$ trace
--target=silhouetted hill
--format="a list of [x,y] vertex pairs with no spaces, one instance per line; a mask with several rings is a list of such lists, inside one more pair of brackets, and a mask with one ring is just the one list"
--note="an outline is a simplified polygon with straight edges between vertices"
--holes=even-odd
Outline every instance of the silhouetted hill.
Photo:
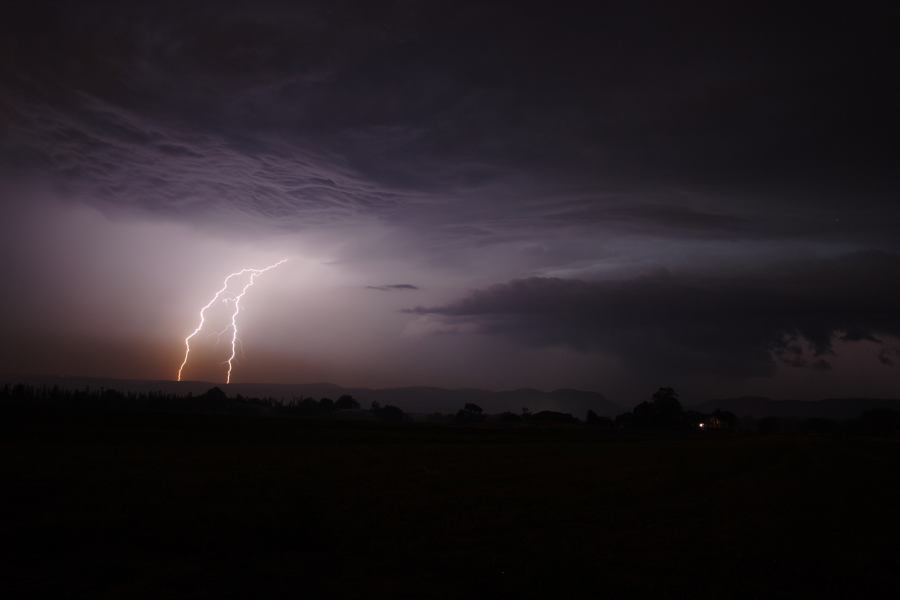
[[191,393],[197,396],[218,385],[232,398],[239,394],[246,397],[272,398],[285,401],[300,397],[329,398],[336,399],[345,393],[353,396],[367,409],[373,401],[383,405],[394,405],[409,413],[454,413],[467,403],[478,404],[486,413],[521,412],[524,407],[533,412],[547,410],[568,413],[582,419],[589,408],[600,416],[613,416],[623,411],[622,407],[608,400],[601,393],[570,389],[560,389],[549,392],[533,389],[494,391],[467,388],[461,389],[448,389],[432,387],[368,388],[351,388],[328,383],[282,384],[234,383],[227,386],[203,381],[128,380],[80,377],[36,377],[14,378],[6,377],[1,380],[7,383],[20,382],[35,385],[58,386],[65,389],[102,388],[125,392],[158,392],[183,395]]
[[855,418],[865,411],[877,408],[885,408],[900,410],[900,399],[852,398],[834,398],[815,401],[779,400],[763,397],[740,397],[707,401],[692,408],[704,413],[710,413],[716,410],[725,410],[742,417],[752,417],[759,418],[769,416],[787,418],[812,418],[845,419]]

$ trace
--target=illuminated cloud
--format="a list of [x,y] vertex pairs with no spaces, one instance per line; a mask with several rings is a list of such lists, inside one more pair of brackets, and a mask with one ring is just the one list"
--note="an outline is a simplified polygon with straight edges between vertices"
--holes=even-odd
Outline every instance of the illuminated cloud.
[[223,224],[243,222],[286,228],[306,228],[373,215],[397,205],[401,195],[362,180],[349,169],[301,153],[295,148],[278,148],[276,143],[263,150],[249,151],[219,136],[188,133],[145,119],[92,97],[82,97],[77,111],[57,109],[47,105],[18,105],[14,131],[21,146],[44,158],[51,166],[50,174],[64,180],[80,197],[113,212],[131,211],[164,218],[177,217]]

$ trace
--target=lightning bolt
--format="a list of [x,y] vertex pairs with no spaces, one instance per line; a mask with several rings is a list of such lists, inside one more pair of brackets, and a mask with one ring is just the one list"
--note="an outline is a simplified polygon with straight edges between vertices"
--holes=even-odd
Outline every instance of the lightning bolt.
[[226,383],[230,383],[232,368],[232,362],[235,356],[237,339],[237,316],[240,311],[239,301],[255,282],[255,278],[261,274],[279,266],[289,259],[283,259],[264,268],[245,268],[229,274],[224,280],[221,288],[217,291],[209,302],[200,309],[199,316],[199,324],[185,339],[185,355],[177,373],[177,381],[182,381],[182,372],[188,361],[191,349],[190,342],[204,327],[207,310],[225,293],[232,279],[250,273],[250,281],[241,288],[240,294],[233,298],[234,309],[232,315],[230,328],[232,329],[232,351],[227,363],[228,367],[226,379]]
[[251,273],[249,281],[245,284],[240,293],[234,298],[233,303],[234,309],[231,320],[232,335],[231,346],[231,353],[227,361],[227,365],[226,384],[230,383],[232,368],[232,363],[235,357],[238,331],[237,328],[237,317],[240,311],[240,301],[246,293],[249,288],[252,287],[255,282],[256,277],[283,264],[288,259],[283,259],[262,269],[255,270]]

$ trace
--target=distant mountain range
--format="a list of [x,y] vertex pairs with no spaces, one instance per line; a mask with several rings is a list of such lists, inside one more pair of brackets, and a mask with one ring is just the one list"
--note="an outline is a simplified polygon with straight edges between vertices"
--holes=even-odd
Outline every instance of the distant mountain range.
[[728,411],[740,417],[753,417],[757,418],[769,416],[785,418],[815,418],[844,419],[855,418],[865,411],[877,408],[888,408],[900,411],[900,399],[852,398],[837,398],[814,401],[779,400],[763,397],[739,397],[735,398],[713,400],[691,407],[703,413],[711,413],[718,409]]
[[14,378],[5,377],[2,382],[54,386],[71,389],[88,387],[92,389],[102,388],[128,392],[141,392],[158,391],[174,394],[201,394],[213,387],[220,387],[230,396],[241,395],[248,397],[274,398],[282,400],[304,397],[336,399],[346,393],[357,399],[365,409],[374,401],[382,405],[394,405],[409,413],[455,413],[467,403],[477,404],[487,413],[513,412],[520,413],[524,407],[532,412],[549,410],[567,413],[583,418],[589,409],[602,416],[613,416],[627,410],[608,400],[601,393],[570,389],[561,389],[549,392],[533,389],[520,389],[504,391],[492,391],[477,389],[448,389],[431,387],[371,388],[351,388],[329,383],[283,384],[232,383],[228,385],[199,381],[183,381],[185,382],[74,377],[36,377]]

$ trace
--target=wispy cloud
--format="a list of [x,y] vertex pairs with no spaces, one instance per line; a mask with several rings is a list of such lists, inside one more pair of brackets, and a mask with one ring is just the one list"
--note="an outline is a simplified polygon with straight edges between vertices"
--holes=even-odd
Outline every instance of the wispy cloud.
[[366,289],[381,291],[396,291],[413,290],[417,290],[420,288],[418,286],[410,284],[387,284],[385,285],[372,285],[366,286]]
[[412,199],[400,192],[372,183],[338,161],[330,161],[299,149],[272,143],[263,148],[243,148],[239,142],[220,136],[187,132],[113,106],[93,97],[83,95],[77,110],[64,110],[45,104],[19,104],[14,107],[16,143],[38,158],[33,168],[50,168],[49,174],[57,176],[91,202],[112,210],[127,210],[183,218],[220,220],[256,219],[271,225],[297,228],[368,216],[376,216]]

